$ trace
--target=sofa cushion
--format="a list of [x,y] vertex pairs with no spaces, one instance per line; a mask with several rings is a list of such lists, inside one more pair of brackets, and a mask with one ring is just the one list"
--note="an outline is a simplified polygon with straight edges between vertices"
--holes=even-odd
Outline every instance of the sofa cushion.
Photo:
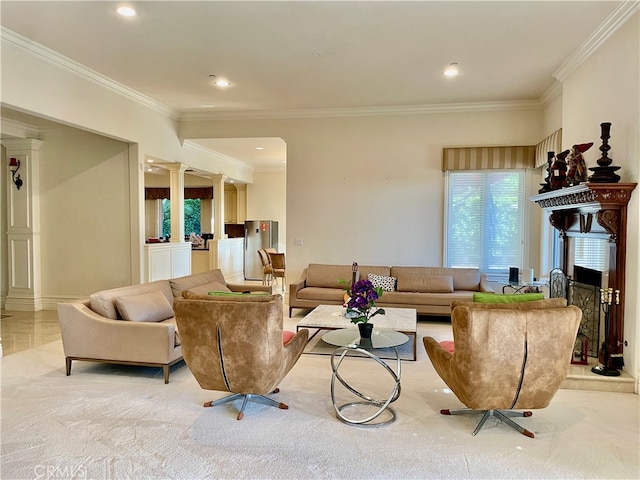
[[114,302],[116,298],[146,293],[154,291],[161,291],[171,304],[173,301],[173,296],[169,282],[166,279],[138,285],[133,285],[100,291],[90,295],[90,309],[104,317],[111,319],[117,319],[121,318]]
[[367,278],[371,282],[374,287],[378,287],[387,292],[395,291],[396,287],[397,278],[395,277],[379,275],[373,273],[369,273]]
[[[307,269],[305,286],[310,287],[333,288],[341,288],[344,292],[352,278],[352,265],[309,264]],[[346,282],[345,284],[339,283],[342,281]]]
[[210,292],[231,292],[231,290],[224,284],[216,282],[209,283],[189,288],[188,291],[198,294],[202,295],[206,295]]
[[375,303],[379,306],[400,307],[413,305],[415,306],[419,305],[430,306],[428,305],[450,307],[453,300],[472,302],[472,298],[473,292],[463,291],[455,291],[451,293],[436,293],[414,292],[405,292],[395,291],[393,292],[384,292],[383,296]]
[[119,313],[124,320],[139,322],[157,322],[165,320],[174,316],[172,306],[162,292],[156,290],[148,293],[119,297],[114,300]]
[[336,288],[307,287],[297,292],[297,298],[304,300],[309,300],[321,302],[329,302],[341,304],[344,303],[344,297],[345,293],[344,289]]
[[403,274],[409,274],[422,276],[443,275],[453,276],[453,286],[454,290],[480,291],[480,273],[478,268],[459,268],[437,267],[400,266],[392,266],[390,275],[398,277]]
[[480,271],[474,268],[450,268],[449,271],[453,278],[455,290],[460,290],[479,291],[481,278]]
[[474,293],[473,298],[473,302],[482,303],[509,303],[507,304],[527,302],[537,300],[544,300],[544,293],[505,294],[485,293]]
[[215,269],[209,271],[177,278],[171,279],[169,281],[174,297],[181,297],[184,290],[189,290],[198,286],[215,282],[226,285],[226,282],[222,273],[219,269]]
[[391,268],[387,266],[374,266],[358,265],[358,279],[368,278],[368,274],[372,274],[384,276],[391,276]]
[[452,276],[448,275],[426,275],[400,274],[397,278],[397,290],[407,292],[443,293],[451,293],[454,291],[453,280]]

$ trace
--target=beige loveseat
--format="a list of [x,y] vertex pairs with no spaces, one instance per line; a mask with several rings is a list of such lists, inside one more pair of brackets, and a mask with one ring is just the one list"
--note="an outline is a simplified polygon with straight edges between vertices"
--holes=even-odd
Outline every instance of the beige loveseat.
[[[245,285],[227,284],[221,271],[216,269],[210,271],[173,279],[158,281],[96,292],[83,301],[58,304],[58,315],[66,363],[66,374],[70,376],[72,360],[76,360],[158,367],[163,367],[164,381],[168,384],[170,367],[182,359],[182,350],[173,310],[173,300],[186,290],[199,294],[206,294],[210,291],[235,292],[246,291],[249,287]],[[251,285],[250,290],[271,292],[271,286]]]
[[[495,292],[488,282],[487,276],[474,268],[457,268],[402,266],[358,266],[357,279],[372,278],[388,289],[376,303],[380,307],[415,308],[419,315],[449,316],[451,311],[451,303],[456,300],[461,301],[472,301],[473,292]],[[289,317],[293,308],[310,309],[322,304],[331,305],[339,305],[344,302],[345,286],[341,281],[351,282],[352,274],[352,265],[309,264],[304,270],[301,277],[297,282],[290,284],[289,297]]]

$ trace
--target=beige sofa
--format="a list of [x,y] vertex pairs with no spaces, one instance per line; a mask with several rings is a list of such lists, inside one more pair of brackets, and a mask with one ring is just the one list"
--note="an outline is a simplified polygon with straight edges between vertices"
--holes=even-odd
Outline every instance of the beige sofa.
[[[478,269],[469,268],[420,267],[416,266],[358,266],[357,279],[372,277],[381,284],[391,284],[390,290],[384,292],[382,296],[376,303],[382,307],[415,308],[419,315],[449,316],[451,311],[451,302],[456,301],[471,301],[474,292],[494,292],[485,274],[481,274]],[[300,279],[289,286],[289,317],[293,308],[310,309],[322,304],[339,305],[344,302],[345,286],[340,281],[350,282],[352,275],[352,265],[309,264],[304,270]]]
[[[182,360],[182,350],[173,310],[173,300],[186,290],[199,294],[206,294],[210,291],[239,292],[248,290],[247,285],[227,284],[220,269],[168,280],[164,280],[96,292],[83,301],[58,304],[58,315],[66,363],[66,374],[70,376],[72,360],[76,360],[157,367],[163,367],[164,381],[168,384],[170,367]],[[251,285],[251,290],[271,293],[271,286]]]

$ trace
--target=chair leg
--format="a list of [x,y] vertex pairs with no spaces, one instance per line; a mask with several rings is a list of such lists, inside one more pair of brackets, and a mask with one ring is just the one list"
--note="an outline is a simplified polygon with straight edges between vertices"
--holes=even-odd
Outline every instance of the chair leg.
[[[511,412],[495,410],[495,417],[499,419],[524,435],[534,439],[535,437],[534,433],[524,428],[513,421],[508,417],[515,416],[522,416],[524,417],[531,416],[531,412]],[[519,415],[517,413],[523,413]],[[516,415],[513,414],[516,413]]]
[[244,410],[249,400],[250,395],[243,395],[243,400],[242,405],[237,416],[237,420],[239,421],[240,420],[244,417]]
[[66,366],[66,376],[70,376],[72,363],[72,359],[68,357],[65,358]]
[[236,399],[245,396],[242,394],[237,393],[230,395],[214,401],[211,401],[204,403],[203,407],[211,407],[216,406],[236,400]]
[[[274,400],[263,395],[253,394],[245,394],[235,393],[217,400],[204,403],[203,407],[212,407],[233,401],[240,398],[243,400],[241,407],[237,416],[237,420],[241,420],[244,416],[244,411],[246,406],[249,401],[253,401],[282,409],[289,409],[288,405]],[[279,393],[279,388],[277,388],[270,393]]]
[[439,412],[444,415],[482,414],[482,416],[475,428],[472,434],[474,437],[484,425],[487,419],[492,416],[500,421],[510,426],[524,435],[535,439],[535,435],[530,431],[525,429],[513,421],[508,417],[527,417],[532,416],[532,411],[524,411],[522,412],[510,410],[476,410],[470,409],[454,410],[444,409]]

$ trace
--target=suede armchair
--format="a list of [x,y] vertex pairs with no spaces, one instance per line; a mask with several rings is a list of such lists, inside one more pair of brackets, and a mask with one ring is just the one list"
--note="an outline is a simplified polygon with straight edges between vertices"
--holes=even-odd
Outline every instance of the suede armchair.
[[283,334],[283,303],[281,295],[252,295],[228,297],[205,296],[187,293],[184,298],[177,298],[174,303],[177,325],[181,335],[184,360],[201,387],[207,390],[229,391],[233,394],[218,400],[205,403],[206,408],[242,398],[243,402],[237,418],[242,419],[247,401],[251,400],[284,409],[288,408],[287,404],[276,402],[264,394],[279,392],[277,386],[297,362],[308,340],[308,330],[303,329],[285,342],[287,336]]
[[581,310],[575,306],[558,307],[558,301],[530,302],[540,308],[532,308],[525,303],[516,305],[484,304],[467,303],[455,307],[452,312],[453,344],[453,353],[431,337],[423,337],[423,343],[436,371],[457,397],[469,409],[459,410],[440,410],[444,415],[479,413],[483,415],[472,435],[476,435],[489,416],[493,416],[506,423],[525,435],[533,438],[534,434],[515,423],[508,417],[519,416],[531,416],[531,411],[515,412],[514,409],[539,409],[547,407],[567,375],[575,340],[582,315]]

